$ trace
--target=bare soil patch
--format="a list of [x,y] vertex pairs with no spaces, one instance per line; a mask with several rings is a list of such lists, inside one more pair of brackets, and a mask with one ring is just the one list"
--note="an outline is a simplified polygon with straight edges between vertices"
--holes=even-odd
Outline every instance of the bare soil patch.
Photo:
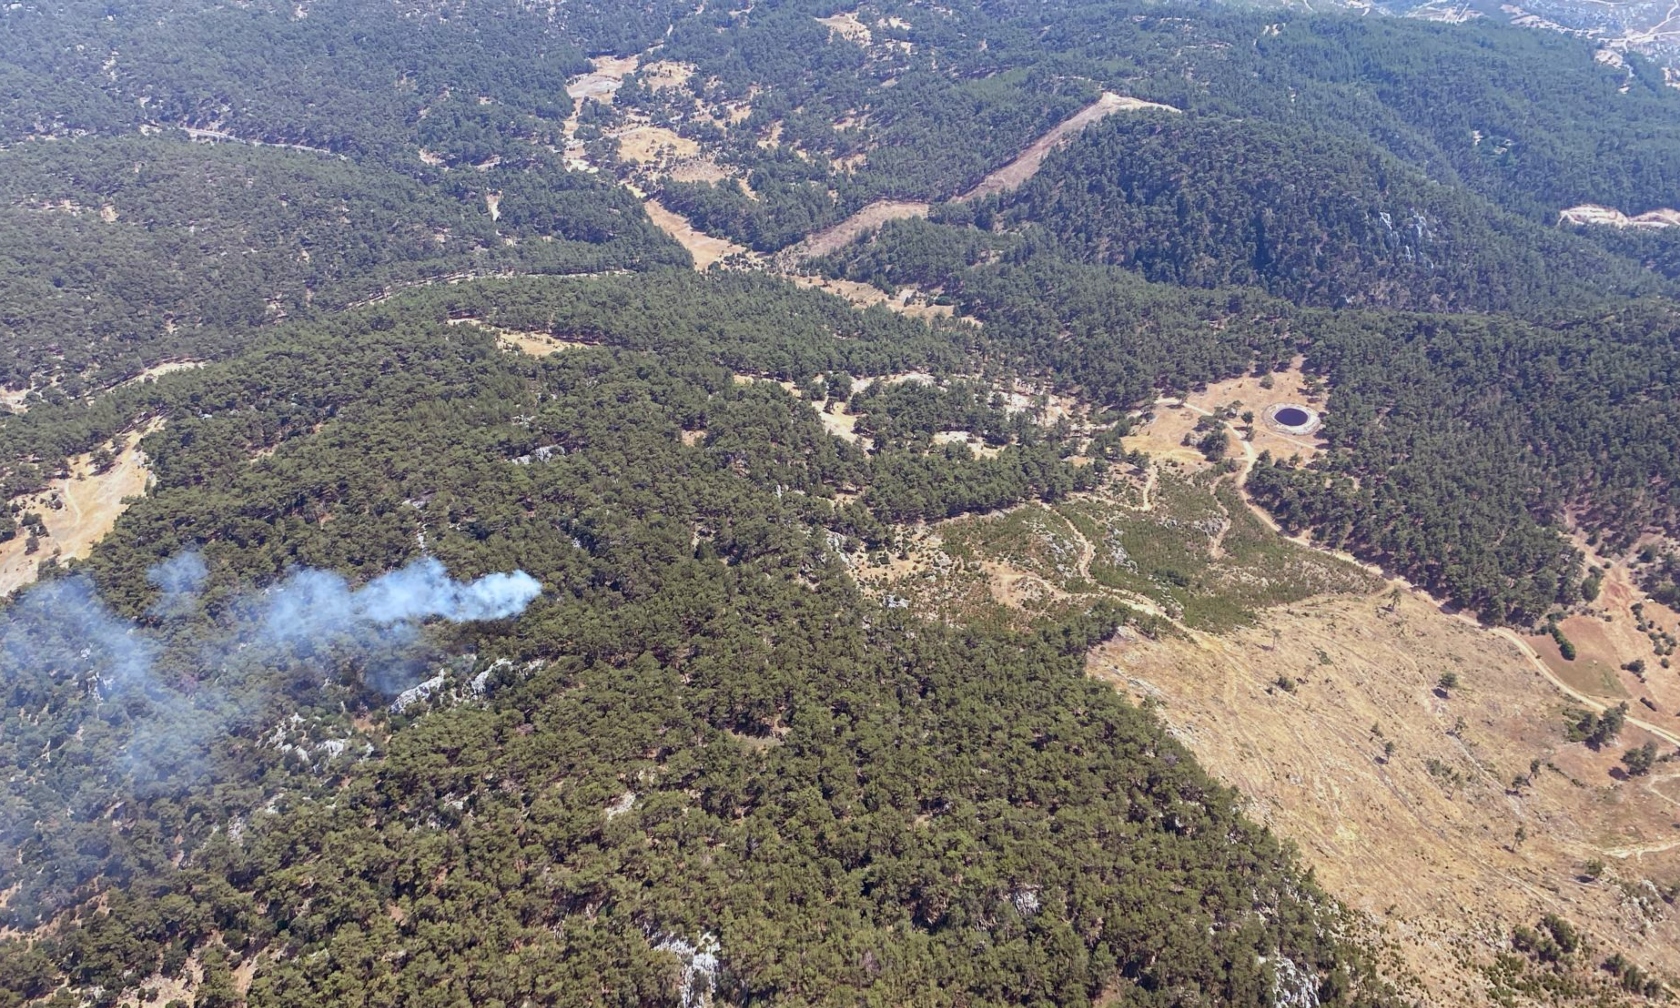
[[698,230],[684,217],[664,207],[656,200],[648,199],[644,204],[650,219],[691,253],[696,269],[703,270],[722,259],[738,255],[751,255],[750,250],[724,239],[712,236]]
[[1577,691],[1610,704],[1627,700],[1633,715],[1671,733],[1680,734],[1680,668],[1663,668],[1664,659],[1677,666],[1676,657],[1665,654],[1669,641],[1680,640],[1680,615],[1643,595],[1626,560],[1602,557],[1578,535],[1574,544],[1584,551],[1589,564],[1604,572],[1599,597],[1583,607],[1583,611],[1560,620],[1559,627],[1576,652],[1573,661],[1563,658],[1559,644],[1549,635],[1531,635],[1524,638],[1556,676]]
[[856,12],[844,12],[828,17],[815,19],[820,23],[828,27],[832,33],[866,47],[872,43],[872,34],[869,28],[858,19]]
[[497,339],[498,345],[503,351],[524,353],[532,356],[543,357],[555,352],[587,348],[592,344],[576,341],[561,340],[546,332],[509,330],[486,324],[477,318],[450,319],[449,325],[469,325],[492,333]]
[[636,56],[618,58],[610,56],[600,56],[592,59],[593,72],[579,76],[567,83],[567,93],[575,101],[591,99],[610,104],[615,93],[621,85],[623,77],[636,70],[640,58]]
[[[1250,814],[1296,842],[1322,883],[1396,941],[1428,1004],[1493,1003],[1483,966],[1507,943],[1512,928],[1553,911],[1588,929],[1605,956],[1614,949],[1670,975],[1680,969],[1680,926],[1658,900],[1653,908],[1629,900],[1646,879],[1667,879],[1680,872],[1676,807],[1645,779],[1621,780],[1614,774],[1620,749],[1643,739],[1633,728],[1611,752],[1596,753],[1563,738],[1564,696],[1547,684],[1514,644],[1447,616],[1420,599],[1340,596],[1267,611],[1261,625],[1216,637],[1199,633],[1156,642],[1123,638],[1093,651],[1087,669],[1135,696],[1162,701],[1161,715],[1208,769],[1248,797]],[[1611,863],[1602,881],[1582,880],[1581,865],[1595,857]],[[1450,670],[1463,685],[1440,691],[1436,682]],[[1540,767],[1531,784],[1512,785],[1537,759]]]
[[[1212,384],[1179,400],[1163,399],[1144,412],[1144,419],[1123,442],[1130,448],[1140,449],[1156,457],[1177,463],[1193,471],[1208,466],[1201,452],[1183,443],[1202,417],[1224,410],[1236,412],[1232,423],[1244,433],[1244,454],[1268,451],[1275,457],[1286,459],[1298,455],[1303,462],[1311,461],[1325,445],[1321,438],[1291,435],[1261,422],[1266,406],[1286,402],[1312,403],[1315,409],[1322,409],[1323,394],[1310,385],[1298,361],[1289,370],[1261,375],[1251,374]],[[1256,416],[1252,425],[1241,422],[1242,413],[1251,412]]]
[[651,62],[640,68],[640,80],[652,91],[684,87],[697,69],[693,64],[666,60]]
[[1618,228],[1657,228],[1680,226],[1680,209],[1662,208],[1631,216],[1613,208],[1590,204],[1585,204],[1559,211],[1559,223],[1577,225],[1606,225]]
[[684,160],[663,173],[665,178],[679,182],[694,182],[717,183],[734,177],[732,173],[711,158],[703,155]]
[[821,290],[843,298],[861,307],[869,307],[880,303],[893,311],[913,317],[928,319],[954,317],[954,306],[933,304],[924,294],[914,287],[903,288],[896,296],[891,296],[871,285],[849,280],[827,278],[806,274],[789,274],[786,278],[796,284]]
[[872,439],[859,434],[855,430],[858,417],[850,411],[848,404],[840,401],[830,404],[825,404],[818,410],[820,420],[826,432],[845,441],[862,445],[867,452],[872,446]]
[[643,125],[633,127],[617,134],[620,157],[626,161],[639,164],[645,164],[672,159],[693,157],[699,153],[698,143],[663,127]]
[[958,197],[958,201],[969,201],[1014,190],[1034,176],[1052,151],[1091,124],[1116,112],[1150,109],[1178,113],[1179,108],[1106,92],[1098,100],[1054,127],[1025,148],[1015,159],[990,174],[971,190]]
[[825,255],[835,252],[864,235],[877,230],[888,221],[927,216],[930,204],[913,201],[882,200],[868,205],[843,221],[815,233],[789,249],[787,255],[794,260]]
[[47,535],[40,540],[36,553],[27,553],[28,533],[22,529],[14,539],[0,544],[0,594],[8,594],[36,579],[38,562],[56,555],[63,560],[83,558],[111,529],[132,498],[144,494],[151,474],[144,454],[136,446],[140,439],[160,426],[156,423],[128,434],[109,446],[116,455],[116,463],[103,473],[93,473],[92,453],[71,458],[68,477],[53,480],[44,491],[13,501],[24,511],[41,515]]
[[560,351],[585,348],[589,345],[581,342],[560,340],[546,333],[532,332],[502,332],[498,334],[499,345],[505,350],[524,353],[532,356],[541,357]]
[[160,363],[144,370],[139,374],[121,383],[119,387],[142,383],[155,380],[165,375],[181,371],[198,369],[205,366],[205,362],[194,360],[182,360]]

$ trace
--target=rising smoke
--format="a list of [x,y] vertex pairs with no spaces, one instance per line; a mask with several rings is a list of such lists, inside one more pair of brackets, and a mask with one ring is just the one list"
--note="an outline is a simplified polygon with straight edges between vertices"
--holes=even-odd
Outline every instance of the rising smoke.
[[423,678],[426,662],[435,657],[424,646],[418,628],[429,619],[459,622],[504,618],[520,614],[541,591],[540,583],[522,571],[490,574],[468,583],[452,580],[439,560],[425,557],[356,589],[335,572],[305,569],[227,606],[206,639],[201,623],[178,624],[198,612],[208,571],[202,556],[187,552],[157,565],[147,575],[160,594],[148,612],[160,622],[151,630],[111,612],[84,577],[59,578],[33,586],[0,615],[0,684],[20,708],[49,707],[74,695],[86,708],[87,722],[112,727],[124,735],[112,776],[142,794],[172,791],[203,776],[210,751],[218,740],[273,707],[282,693],[302,697],[353,674],[353,685],[391,694]]

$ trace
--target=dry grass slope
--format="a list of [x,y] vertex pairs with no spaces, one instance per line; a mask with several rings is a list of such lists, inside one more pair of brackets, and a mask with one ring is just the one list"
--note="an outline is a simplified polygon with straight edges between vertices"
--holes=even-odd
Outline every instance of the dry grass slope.
[[[1089,671],[1140,698],[1163,702],[1161,714],[1210,771],[1249,797],[1252,815],[1296,842],[1325,885],[1396,942],[1429,1004],[1485,1004],[1505,993],[1484,972],[1518,926],[1555,912],[1588,930],[1600,958],[1617,950],[1668,977],[1680,975],[1680,923],[1647,882],[1668,883],[1680,875],[1680,804],[1669,796],[1680,774],[1664,764],[1649,778],[1623,779],[1616,754],[1644,739],[1636,729],[1598,754],[1563,737],[1565,701],[1513,643],[1442,614],[1416,597],[1328,596],[1267,612],[1261,624],[1219,636],[1196,634],[1158,641],[1119,640],[1092,652]],[[1582,879],[1583,865],[1597,859],[1610,865],[1600,880]],[[1450,671],[1462,685],[1444,690],[1437,683]]]
[[39,561],[55,556],[65,560],[86,557],[94,545],[108,533],[131,499],[144,494],[150,477],[145,456],[136,446],[141,438],[157,428],[156,424],[126,435],[107,447],[115,453],[115,463],[103,472],[94,473],[93,454],[78,455],[69,461],[69,476],[53,480],[45,491],[11,502],[23,512],[40,514],[47,534],[34,554],[27,552],[28,534],[21,530],[15,538],[0,545],[0,594],[8,594],[36,580]]

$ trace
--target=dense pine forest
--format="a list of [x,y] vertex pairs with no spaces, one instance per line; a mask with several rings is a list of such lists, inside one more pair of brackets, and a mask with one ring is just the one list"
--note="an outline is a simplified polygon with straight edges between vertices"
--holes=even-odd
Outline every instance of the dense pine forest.
[[[0,1005],[1399,1005],[1405,1002],[1334,898],[1148,710],[1084,674],[1096,643],[1182,632],[1165,616],[1085,595],[1011,625],[944,619],[862,588],[857,572],[908,561],[906,529],[1086,496],[1145,464],[1120,443],[1158,399],[1296,365],[1325,392],[1324,450],[1311,460],[1260,454],[1244,488],[1283,528],[1381,565],[1491,624],[1538,627],[1597,588],[1571,535],[1615,551],[1680,535],[1676,257],[1672,232],[1560,225],[1560,210],[1591,203],[1633,214],[1673,207],[1680,189],[1680,94],[1640,56],[1610,66],[1579,39],[1497,26],[1126,2],[626,3],[477,0],[220,4],[65,0],[0,10],[0,383],[15,411],[0,420],[1,545],[28,541],[33,575],[0,610],[0,850]],[[37,551],[40,494],[104,469],[133,435],[153,481],[84,559]],[[1157,104],[1093,122],[1017,185],[966,195],[1028,144],[1108,92]],[[883,199],[928,207],[803,262],[799,242]],[[809,287],[816,276],[921,293],[954,315],[865,308]],[[647,200],[748,251],[706,271],[650,217]],[[1229,447],[1217,423],[1201,433],[1219,500],[1236,502]],[[613,64],[612,101],[567,89]],[[1672,564],[1653,560],[1651,592],[1673,594]],[[632,130],[662,130],[655,154],[632,150]]]

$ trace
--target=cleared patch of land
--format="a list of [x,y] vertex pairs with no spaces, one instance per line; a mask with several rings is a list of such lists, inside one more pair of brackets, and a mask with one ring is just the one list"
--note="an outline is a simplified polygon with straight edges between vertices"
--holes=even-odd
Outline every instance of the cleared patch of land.
[[50,482],[47,489],[11,502],[23,513],[39,514],[46,534],[40,538],[35,552],[28,552],[29,532],[21,527],[16,537],[0,545],[0,594],[8,594],[36,579],[38,562],[55,556],[65,560],[85,557],[111,529],[131,498],[144,494],[150,475],[145,456],[136,446],[140,439],[160,426],[156,422],[142,430],[131,432],[106,447],[115,454],[115,462],[103,472],[94,472],[94,453],[73,457],[68,464],[69,475]]
[[677,182],[694,182],[717,183],[734,177],[732,173],[712,159],[704,156],[698,156],[682,160],[663,173],[663,178]]
[[990,174],[971,190],[959,197],[957,201],[967,201],[1011,191],[1034,176],[1052,151],[1093,123],[1119,111],[1154,110],[1177,113],[1181,110],[1171,106],[1106,92],[1098,100],[1057,125],[1031,144],[1009,163]]
[[609,56],[597,56],[591,60],[594,70],[569,81],[566,89],[569,96],[575,101],[580,102],[585,99],[592,99],[610,104],[614,94],[621,85],[623,77],[636,70],[639,62],[639,56],[620,58]]
[[1564,658],[1559,642],[1549,634],[1531,635],[1522,638],[1559,680],[1588,698],[1609,704],[1628,701],[1631,715],[1661,730],[1680,737],[1680,669],[1662,664],[1679,665],[1669,654],[1680,640],[1680,614],[1648,598],[1638,587],[1628,560],[1603,557],[1579,538],[1575,544],[1585,552],[1589,564],[1604,572],[1599,597],[1558,622],[1559,628],[1574,650],[1574,658]]
[[652,221],[690,252],[696,269],[704,270],[715,262],[733,256],[751,254],[749,250],[724,239],[712,236],[698,230],[684,217],[666,208],[656,200],[650,199],[643,204]]
[[[1062,122],[1031,143],[1011,162],[989,175],[974,188],[955,199],[965,201],[1012,190],[1033,176],[1051,151],[1095,121],[1121,110],[1155,109],[1177,112],[1176,108],[1105,92],[1098,100]],[[784,258],[791,261],[830,254],[892,220],[927,216],[930,204],[914,201],[882,200],[870,204],[843,221],[814,233],[785,252]]]
[[1585,204],[1561,210],[1559,214],[1559,223],[1578,225],[1606,225],[1619,228],[1657,228],[1680,226],[1680,209],[1662,208],[1631,216],[1617,209],[1597,205]]
[[843,12],[828,17],[815,19],[820,23],[828,27],[832,33],[863,46],[872,44],[872,34],[869,28],[858,19],[856,12]]
[[503,349],[540,357],[564,350],[584,348],[589,345],[581,342],[559,340],[545,333],[529,332],[500,332],[498,336],[498,340]]
[[954,306],[931,303],[928,297],[914,287],[905,287],[894,296],[890,296],[874,286],[850,280],[826,278],[807,274],[790,274],[787,278],[796,284],[821,290],[844,298],[861,307],[868,307],[881,304],[898,313],[920,318],[954,317]]
[[645,164],[678,158],[694,157],[699,151],[698,143],[663,127],[642,125],[632,127],[614,135],[619,143],[619,154],[623,160],[638,164]]
[[1100,489],[1051,505],[1037,504],[900,529],[895,561],[884,556],[851,558],[858,581],[878,597],[903,599],[916,610],[956,622],[978,620],[1024,627],[1106,598],[1184,628],[1221,629],[1247,624],[1259,609],[1331,591],[1364,591],[1381,582],[1352,565],[1278,536],[1244,506],[1231,477],[1208,472],[1189,477],[1151,465],[1142,471],[1116,474]]
[[448,325],[468,325],[482,329],[495,335],[499,347],[504,351],[523,353],[533,356],[542,357],[560,351],[586,348],[592,344],[575,341],[561,340],[545,332],[509,330],[489,325],[476,318],[460,318],[449,320]]
[[819,410],[819,417],[825,430],[832,435],[855,444],[861,444],[867,451],[872,445],[871,439],[857,433],[855,428],[858,417],[844,404],[835,404],[832,409],[826,408]]
[[[203,367],[206,362],[193,360],[183,360],[159,363],[142,371],[138,374],[110,387],[122,387],[151,381],[171,373]],[[32,393],[40,391],[57,383],[56,379],[47,386],[12,389],[0,389],[0,409],[19,414],[26,412],[29,407],[28,398]]]
[[656,91],[672,88],[683,88],[696,71],[696,67],[692,64],[660,59],[640,67],[639,76],[643,83],[650,89]]
[[[1212,384],[1181,399],[1162,399],[1141,414],[1141,421],[1122,442],[1130,449],[1144,451],[1159,459],[1168,460],[1194,472],[1210,465],[1202,453],[1187,443],[1201,418],[1215,414],[1229,416],[1234,439],[1242,446],[1245,457],[1269,450],[1274,457],[1283,458],[1299,455],[1303,462],[1311,461],[1324,444],[1320,438],[1290,435],[1261,422],[1266,407],[1280,402],[1305,402],[1321,408],[1324,392],[1301,371],[1299,360],[1288,370],[1257,375],[1251,374]],[[1242,421],[1243,413],[1254,413],[1254,422]]]
[[161,363],[146,369],[139,374],[121,383],[122,386],[137,384],[151,381],[168,374],[186,370],[192,370],[205,366],[205,362],[194,360],[182,360]]
[[862,236],[877,230],[888,221],[926,216],[930,207],[929,203],[915,201],[881,200],[868,205],[846,219],[813,234],[789,249],[786,256],[794,260],[831,254]]
[[[1680,875],[1680,807],[1658,789],[1680,775],[1663,763],[1649,778],[1623,779],[1617,756],[1646,737],[1635,728],[1599,753],[1564,738],[1566,698],[1548,684],[1515,643],[1442,614],[1427,601],[1402,594],[1322,598],[1266,611],[1260,624],[1215,636],[1197,633],[1151,641],[1131,636],[1097,648],[1087,662],[1090,673],[1152,703],[1207,769],[1248,797],[1251,815],[1298,843],[1321,882],[1396,942],[1431,1003],[1494,1003],[1500,991],[1485,970],[1514,928],[1554,912],[1590,930],[1601,958],[1616,950],[1670,975],[1680,970],[1680,926],[1648,882],[1665,883]],[[1596,859],[1610,865],[1598,881],[1583,877],[1583,864]],[[1451,672],[1460,685],[1442,689],[1441,676]]]

